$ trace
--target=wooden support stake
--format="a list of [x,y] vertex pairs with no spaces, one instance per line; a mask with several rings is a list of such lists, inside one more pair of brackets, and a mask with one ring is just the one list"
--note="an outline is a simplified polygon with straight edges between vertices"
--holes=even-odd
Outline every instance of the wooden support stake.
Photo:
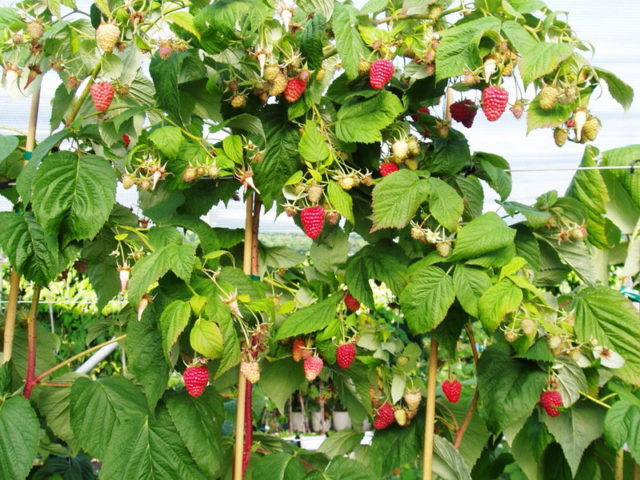
[[438,344],[436,339],[432,336],[430,346],[426,407],[426,413],[423,450],[423,480],[433,480],[432,468],[433,462],[433,453],[435,430],[435,412],[437,369],[437,354]]

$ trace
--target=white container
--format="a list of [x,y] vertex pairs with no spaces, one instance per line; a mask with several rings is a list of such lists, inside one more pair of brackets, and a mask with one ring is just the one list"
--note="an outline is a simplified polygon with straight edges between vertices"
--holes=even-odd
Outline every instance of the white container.
[[290,430],[293,432],[304,432],[305,428],[305,418],[302,412],[291,412],[290,417]]
[[318,433],[324,433],[331,429],[331,419],[324,418],[323,412],[317,411],[311,412],[311,421],[312,431]]
[[351,422],[348,412],[344,411],[332,411],[332,417],[334,430],[339,431],[353,428]]

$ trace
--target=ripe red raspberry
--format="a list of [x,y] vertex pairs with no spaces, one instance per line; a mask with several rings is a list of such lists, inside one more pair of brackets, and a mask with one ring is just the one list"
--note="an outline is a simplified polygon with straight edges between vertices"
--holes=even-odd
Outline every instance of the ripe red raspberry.
[[303,364],[303,368],[306,379],[311,382],[317,378],[321,371],[324,365],[322,358],[316,355],[317,356],[312,356],[306,359]]
[[294,360],[294,361],[299,362],[303,359],[303,353],[305,349],[306,351],[306,343],[304,340],[300,339],[296,339],[293,341],[292,348],[292,356]]
[[183,381],[188,394],[193,397],[197,397],[201,395],[207,386],[209,379],[209,373],[207,367],[202,365],[200,366],[191,366],[184,370],[183,377]]
[[462,387],[458,380],[451,381],[447,380],[442,384],[442,389],[444,393],[448,400],[452,403],[457,403],[460,398]]
[[386,402],[377,410],[377,414],[374,420],[374,425],[373,423],[375,429],[384,429],[393,424],[395,420],[394,411],[392,407]]
[[467,99],[462,101],[456,102],[450,105],[450,110],[452,117],[455,121],[460,122],[467,128],[471,128],[475,117],[477,112],[477,107],[472,100]]
[[550,391],[544,391],[540,394],[540,398],[539,402],[549,416],[554,417],[558,416],[561,412],[556,407],[562,407],[562,398],[561,393],[555,390]]
[[323,229],[324,225],[325,212],[322,206],[318,205],[318,206],[304,208],[300,213],[300,218],[304,231],[308,237],[315,239],[320,235]]
[[482,92],[481,100],[482,108],[488,121],[495,121],[501,117],[505,110],[508,102],[508,93],[504,88],[493,86],[485,88]]
[[380,166],[379,171],[380,175],[384,177],[399,170],[399,169],[398,165],[392,162],[388,162],[384,163]]
[[373,62],[371,65],[369,73],[369,80],[371,87],[377,90],[381,89],[390,81],[393,76],[394,70],[394,65],[390,60],[380,59]]
[[336,360],[339,366],[344,369],[348,369],[355,359],[356,355],[356,347],[353,343],[349,342],[350,343],[342,343],[336,347]]
[[130,143],[130,137],[126,134],[122,134],[122,136],[121,137],[125,146],[125,148],[128,148]]
[[291,103],[297,101],[302,95],[305,91],[307,86],[306,82],[298,77],[294,77],[289,80],[284,91],[284,95],[287,102]]
[[90,92],[95,108],[99,111],[106,111],[109,107],[115,92],[115,90],[112,84],[108,82],[99,82],[93,84],[90,88]]
[[430,113],[429,108],[425,107],[422,107],[418,109],[417,112],[411,115],[413,121],[418,121],[421,115],[429,115]]
[[360,307],[360,302],[351,295],[349,293],[345,293],[343,300],[348,310],[352,312],[356,312]]

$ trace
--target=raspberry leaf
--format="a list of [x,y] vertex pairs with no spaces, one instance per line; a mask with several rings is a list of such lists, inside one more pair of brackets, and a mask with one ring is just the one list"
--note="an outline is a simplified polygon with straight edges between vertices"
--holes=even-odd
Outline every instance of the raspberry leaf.
[[559,64],[573,54],[573,46],[565,43],[559,43],[539,42],[524,54],[519,63],[519,70],[525,86],[537,79],[555,70]]
[[312,304],[298,310],[288,317],[280,327],[275,338],[277,340],[296,336],[313,332],[325,328],[335,316],[335,311],[339,302],[343,299],[340,291],[325,299]]
[[408,170],[401,170],[384,178],[373,190],[373,231],[386,228],[403,228],[408,224],[415,214],[419,206],[428,199],[430,182],[419,177],[415,172]]
[[67,240],[77,240],[93,238],[97,234],[108,218],[114,204],[117,178],[111,164],[102,158],[93,155],[79,156],[70,152],[60,152],[48,156],[36,173],[34,181],[32,201],[35,215],[47,233],[55,234],[62,233]]
[[332,18],[332,28],[336,38],[336,48],[342,60],[342,64],[349,79],[354,79],[359,75],[358,66],[361,58],[365,58],[369,56],[369,51],[364,43],[360,34],[355,26],[358,23],[355,15],[357,10],[354,7],[336,3]]
[[189,302],[177,300],[170,303],[162,312],[159,322],[163,340],[162,344],[167,361],[170,357],[170,352],[173,346],[182,332],[188,324],[191,312],[191,307]]
[[285,412],[285,405],[288,399],[305,381],[304,372],[298,363],[294,362],[290,357],[272,362],[264,362],[261,374],[260,386],[264,392],[274,403],[278,409]]
[[484,328],[489,332],[493,332],[505,318],[508,313],[515,312],[518,308],[523,299],[523,292],[508,279],[504,279],[485,291],[478,301],[478,313]]
[[409,328],[415,334],[425,333],[438,326],[445,317],[455,298],[455,292],[452,278],[440,268],[435,266],[426,266],[413,273],[406,287],[400,295],[400,303],[407,320]]
[[478,303],[481,297],[491,286],[491,281],[487,273],[483,270],[463,265],[457,265],[454,272],[453,277],[454,286],[457,300],[465,311],[470,315],[474,317],[478,317]]
[[640,406],[635,398],[632,403],[628,401],[618,401],[607,411],[604,423],[604,433],[607,444],[617,450],[627,445],[629,451],[636,461],[640,461],[640,437],[637,433],[640,429]]
[[38,449],[40,432],[40,428],[38,419],[28,400],[21,395],[17,395],[9,398],[0,403],[0,429],[3,433],[0,437],[0,476],[7,479],[21,479],[26,477],[31,468]]
[[312,120],[308,120],[305,125],[303,133],[298,144],[298,150],[301,156],[306,160],[312,163],[320,163],[327,159],[329,155],[329,150],[327,146],[326,137],[321,134],[318,124]]
[[462,215],[464,206],[462,197],[457,193],[455,189],[445,182],[432,176],[429,180],[430,184],[429,209],[432,216],[443,226],[450,231],[457,231],[458,221]]
[[513,244],[516,231],[508,227],[496,213],[492,212],[488,212],[470,222],[459,231],[456,244],[451,260],[459,260],[468,259],[481,256],[509,246]]
[[347,220],[353,224],[355,223],[353,211],[353,200],[351,196],[334,181],[329,181],[327,191],[329,200],[336,210]]
[[607,84],[609,92],[614,99],[627,111],[630,107],[633,101],[634,96],[634,92],[632,88],[613,73],[603,69],[595,67],[595,70],[600,79],[605,81]]
[[223,352],[223,339],[221,331],[217,324],[203,319],[198,319],[190,332],[190,344],[195,351],[209,358],[215,359],[220,357]]
[[337,113],[336,136],[341,140],[347,142],[373,143],[382,140],[381,130],[389,126],[404,109],[400,100],[397,96],[387,91],[381,91],[376,95],[369,99],[357,101],[343,105]]
[[167,126],[154,130],[149,136],[149,138],[161,152],[170,158],[176,158],[180,150],[180,146],[182,142],[182,134],[179,128],[172,126]]

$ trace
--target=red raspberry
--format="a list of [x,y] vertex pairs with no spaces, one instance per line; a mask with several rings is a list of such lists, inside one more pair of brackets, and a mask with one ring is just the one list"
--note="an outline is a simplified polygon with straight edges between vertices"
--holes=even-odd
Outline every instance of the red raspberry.
[[399,170],[399,166],[392,162],[387,162],[385,163],[384,163],[380,166],[379,171],[380,175],[384,177]]
[[442,383],[442,389],[444,393],[448,400],[452,403],[457,403],[460,398],[462,387],[458,380],[450,381],[448,380]]
[[95,108],[99,111],[106,111],[109,107],[115,92],[115,90],[112,84],[108,82],[99,82],[93,84],[90,88],[90,92]]
[[348,310],[352,312],[356,312],[359,308],[360,306],[360,302],[351,295],[349,293],[345,293],[343,300]]
[[311,382],[317,378],[321,371],[324,365],[322,358],[316,355],[317,356],[312,356],[306,359],[303,364],[303,368],[306,379]]
[[300,213],[300,218],[304,231],[308,237],[315,239],[320,235],[323,229],[324,225],[325,212],[323,207],[318,205],[318,206],[304,208]]
[[509,94],[506,90],[500,87],[492,86],[485,88],[482,92],[481,100],[482,108],[488,121],[495,121],[501,117],[507,106]]
[[125,148],[128,148],[130,143],[130,137],[126,134],[122,134],[122,136],[121,136],[125,146]]
[[349,342],[350,343],[342,343],[336,347],[336,359],[339,366],[344,369],[348,369],[355,359],[356,355],[356,347],[353,343]]
[[302,360],[303,358],[303,353],[306,349],[306,343],[304,340],[300,339],[296,339],[293,341],[292,348],[292,356],[294,360],[294,361],[298,362]]
[[289,80],[284,91],[284,95],[287,102],[291,103],[297,101],[302,95],[305,91],[307,86],[306,82],[298,77],[294,77]]
[[431,114],[430,113],[429,108],[425,107],[420,107],[422,108],[418,109],[416,113],[411,115],[413,121],[418,121],[418,120],[422,114],[427,115]]
[[395,420],[394,411],[392,407],[386,402],[377,410],[377,414],[374,420],[374,429],[384,429],[393,424]]
[[450,112],[452,117],[455,121],[460,122],[467,128],[471,128],[475,117],[477,112],[477,107],[473,101],[467,99],[462,101],[456,102],[450,105]]
[[562,407],[562,397],[560,392],[554,390],[552,391],[544,391],[540,394],[540,398],[539,402],[549,416],[554,417],[558,416],[561,412],[556,407]]
[[193,397],[197,397],[201,395],[207,386],[209,379],[209,373],[206,366],[192,366],[185,369],[183,376],[183,381],[188,394]]
[[391,60],[382,59],[372,62],[369,73],[369,80],[371,87],[377,90],[381,89],[390,81],[393,76],[394,70],[394,66]]

